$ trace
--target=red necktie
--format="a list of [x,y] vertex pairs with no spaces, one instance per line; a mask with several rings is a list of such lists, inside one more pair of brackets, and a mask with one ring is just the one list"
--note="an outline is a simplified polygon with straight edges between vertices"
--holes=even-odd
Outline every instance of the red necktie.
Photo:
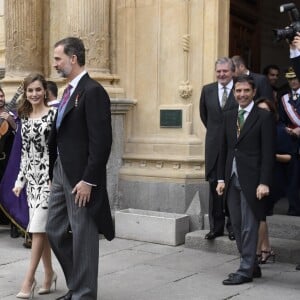
[[64,90],[62,98],[60,102],[59,109],[60,110],[64,109],[63,108],[66,104],[70,97],[70,93],[71,93],[72,86],[69,84],[65,90]]

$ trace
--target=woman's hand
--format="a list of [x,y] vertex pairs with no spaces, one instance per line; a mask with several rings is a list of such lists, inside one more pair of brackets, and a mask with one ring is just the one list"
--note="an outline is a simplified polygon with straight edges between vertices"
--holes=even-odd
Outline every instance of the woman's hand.
[[14,187],[12,190],[16,197],[19,197],[20,193],[21,193],[22,189],[21,187]]

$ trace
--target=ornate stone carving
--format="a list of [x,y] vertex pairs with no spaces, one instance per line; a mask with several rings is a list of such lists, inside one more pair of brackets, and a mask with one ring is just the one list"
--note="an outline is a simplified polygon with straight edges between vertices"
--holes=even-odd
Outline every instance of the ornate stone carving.
[[182,83],[179,87],[179,92],[180,96],[184,99],[187,99],[191,97],[192,95],[193,89],[192,84],[191,86],[188,80],[186,82],[182,82]]
[[185,0],[186,25],[186,34],[182,36],[182,41],[184,60],[184,79],[180,86],[179,87],[179,94],[181,98],[185,99],[189,99],[192,95],[193,88],[190,84],[189,79],[189,61],[190,41],[190,0]]

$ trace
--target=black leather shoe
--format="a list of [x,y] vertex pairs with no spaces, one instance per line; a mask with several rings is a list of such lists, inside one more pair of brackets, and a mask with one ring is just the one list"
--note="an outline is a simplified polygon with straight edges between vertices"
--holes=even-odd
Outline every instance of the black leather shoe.
[[295,267],[296,270],[300,271],[300,264],[296,265],[296,269]]
[[261,278],[262,276],[261,268],[258,266],[254,268],[253,274],[253,278]]
[[210,232],[205,235],[205,239],[210,240],[212,240],[216,238],[216,237],[223,236],[223,233],[214,232]]
[[72,298],[72,291],[69,290],[66,294],[60,297],[56,298],[56,300],[71,300]]
[[235,236],[233,232],[229,232],[228,235],[229,240],[234,241],[235,240]]
[[[253,274],[253,278],[261,278],[262,276],[261,268],[258,266],[254,269]],[[233,278],[231,277],[235,276],[236,273],[231,273],[227,276],[230,278]]]
[[249,278],[236,273],[231,273],[228,278],[223,281],[223,285],[237,285],[250,282],[252,281],[252,278]]

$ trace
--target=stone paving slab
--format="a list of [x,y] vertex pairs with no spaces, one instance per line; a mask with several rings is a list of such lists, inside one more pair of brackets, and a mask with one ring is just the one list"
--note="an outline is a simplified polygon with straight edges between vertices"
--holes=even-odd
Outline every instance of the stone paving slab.
[[[98,300],[205,300],[246,300],[250,299],[265,300],[290,300],[299,299],[300,293],[300,272],[295,271],[295,264],[273,263],[267,264],[262,266],[263,277],[250,283],[238,286],[223,286],[222,282],[230,272],[234,272],[238,266],[239,261],[238,256],[191,249],[180,246],[175,247],[129,240],[121,239],[116,239],[111,242],[100,239],[100,248],[99,277],[98,275],[99,291]],[[19,290],[22,281],[27,268],[30,250],[22,248],[23,238],[11,239],[9,235],[9,229],[0,227],[0,300],[7,300],[16,299],[15,295]],[[45,296],[35,295],[34,299],[52,300],[66,292],[66,287],[61,270],[56,259],[54,258],[54,267],[58,274],[57,291]],[[36,275],[39,287],[43,278],[41,265]]]

